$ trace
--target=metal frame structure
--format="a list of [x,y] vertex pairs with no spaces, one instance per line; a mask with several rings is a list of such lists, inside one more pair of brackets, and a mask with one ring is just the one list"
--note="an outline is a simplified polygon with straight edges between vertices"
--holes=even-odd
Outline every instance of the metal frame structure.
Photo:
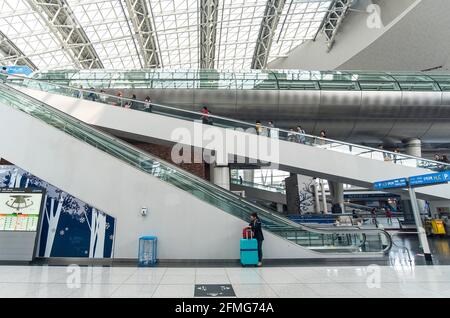
[[150,11],[146,0],[125,0],[127,7],[139,45],[144,62],[144,66],[147,68],[158,68],[162,66],[157,45],[156,33],[155,33],[150,15]]
[[200,59],[199,64],[201,69],[214,69],[215,65],[215,56],[216,40],[217,28],[218,8],[219,0],[200,0],[200,45],[199,43],[200,51],[199,55]]
[[25,55],[4,33],[0,31],[0,52],[4,57],[6,61],[12,61],[12,64],[17,65],[24,65],[29,67],[33,70],[38,70],[37,66],[27,57]]
[[92,44],[83,29],[78,23],[66,0],[28,0],[30,7],[41,16],[46,23],[48,27],[55,35],[61,45],[71,57],[74,64],[81,68],[87,69],[104,68],[104,67]]
[[[33,69],[91,69],[95,68],[118,69],[156,68],[191,69],[220,69],[237,70],[254,68],[263,69],[273,60],[287,55],[291,50],[314,36],[324,23],[324,18],[332,19],[327,13],[332,0],[124,0],[5,0],[0,2],[0,28],[4,34],[2,44],[4,51],[0,58],[0,65],[33,63]],[[21,59],[13,59],[16,55]]]
[[262,20],[260,29],[251,65],[251,69],[263,69],[266,67],[273,39],[285,4],[286,0],[267,0],[267,3],[263,19]]
[[326,38],[327,46],[329,51],[331,50],[335,42],[338,31],[341,25],[347,14],[349,9],[353,4],[355,0],[334,0],[330,7],[329,11],[324,21],[322,31]]

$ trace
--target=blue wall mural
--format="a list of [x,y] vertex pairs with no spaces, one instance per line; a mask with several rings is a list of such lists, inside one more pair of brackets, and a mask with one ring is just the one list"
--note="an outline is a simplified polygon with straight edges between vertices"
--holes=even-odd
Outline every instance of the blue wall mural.
[[44,181],[17,167],[12,165],[0,165],[0,188],[29,188],[38,187],[46,190],[45,201],[45,205],[42,212],[42,224],[38,249],[38,256],[43,257],[78,257],[101,258],[110,258],[112,255],[114,238],[115,220],[114,218],[99,210],[66,193]]

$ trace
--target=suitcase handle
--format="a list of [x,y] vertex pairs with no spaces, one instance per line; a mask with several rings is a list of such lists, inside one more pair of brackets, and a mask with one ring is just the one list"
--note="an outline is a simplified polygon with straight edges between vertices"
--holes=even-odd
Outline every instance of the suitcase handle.
[[245,237],[243,238],[248,239],[249,239],[249,232],[250,234],[250,239],[253,239],[253,230],[252,232],[251,228],[245,227],[247,228],[244,228],[245,233]]

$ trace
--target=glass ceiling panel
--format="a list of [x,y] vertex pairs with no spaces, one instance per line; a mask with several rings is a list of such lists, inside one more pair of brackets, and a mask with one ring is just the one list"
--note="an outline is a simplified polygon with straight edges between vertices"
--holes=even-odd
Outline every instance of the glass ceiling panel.
[[141,68],[140,57],[137,51],[133,37],[132,24],[129,20],[126,5],[119,0],[67,0],[75,15],[78,21],[83,28],[106,69],[116,69]]
[[287,0],[284,6],[283,12],[280,18],[277,29],[274,36],[268,62],[270,62],[279,57],[286,56],[291,50],[300,45],[307,40],[313,39],[315,35],[320,27],[330,5],[331,1],[318,1],[308,2],[304,0]]
[[162,59],[163,67],[168,68],[198,68],[199,52],[199,41],[198,37],[199,29],[198,23],[199,19],[198,12],[198,0],[149,0],[151,10],[153,14],[157,37]]
[[[121,0],[66,0],[106,69],[140,69],[142,65],[137,41],[125,2]],[[170,69],[195,69],[199,67],[199,0],[145,0],[150,10],[150,18],[153,23],[157,45],[160,51],[162,67]],[[215,68],[223,70],[235,70],[250,69],[255,48],[266,6],[268,0],[219,0],[215,58]],[[58,40],[39,15],[30,8],[26,0],[0,0],[0,28],[30,59],[40,69],[67,69],[75,67],[70,54],[61,48]],[[303,42],[314,37],[325,15],[331,1],[309,0],[286,0],[273,40],[269,61],[287,54]]]
[[25,0],[0,0],[0,29],[25,55],[30,57],[34,64],[40,69],[73,68],[74,65],[65,51],[61,49],[57,39],[46,26],[45,22],[41,20],[40,16],[31,9]]
[[264,15],[267,0],[223,0],[219,6],[218,17],[219,22],[217,28],[216,57],[216,67],[219,69],[231,70],[246,69],[250,69],[254,51],[256,46],[256,41],[258,37],[262,19]]

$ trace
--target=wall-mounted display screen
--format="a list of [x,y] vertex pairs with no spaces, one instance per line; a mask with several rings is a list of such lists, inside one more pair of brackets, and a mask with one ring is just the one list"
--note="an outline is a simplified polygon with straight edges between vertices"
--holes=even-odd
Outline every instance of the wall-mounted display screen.
[[42,205],[43,191],[39,190],[27,191],[23,191],[15,189],[2,189],[0,192],[0,231],[37,231]]

